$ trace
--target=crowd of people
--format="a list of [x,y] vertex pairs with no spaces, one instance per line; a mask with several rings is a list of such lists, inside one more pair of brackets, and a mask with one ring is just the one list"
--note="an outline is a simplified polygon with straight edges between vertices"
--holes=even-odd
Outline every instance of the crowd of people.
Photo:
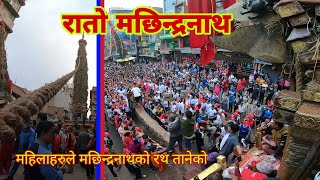
[[[212,68],[202,68],[197,63],[189,62],[176,63],[176,62],[161,61],[146,63],[127,63],[123,65],[109,62],[105,69],[106,74],[105,101],[107,106],[106,113],[109,120],[114,123],[124,141],[123,143],[130,152],[139,153],[142,146],[138,138],[131,133],[121,134],[123,128],[130,130],[135,129],[134,121],[131,117],[132,112],[129,106],[128,95],[133,95],[135,102],[134,108],[142,108],[164,128],[169,132],[170,140],[167,152],[172,153],[176,144],[181,152],[188,150],[193,151],[192,144],[195,144],[197,149],[195,153],[205,150],[209,153],[208,164],[215,162],[218,155],[230,156],[231,161],[236,160],[240,161],[242,156],[254,143],[254,133],[258,127],[264,133],[262,150],[268,155],[280,158],[283,150],[287,134],[287,126],[273,118],[273,97],[282,89],[290,89],[290,81],[284,78],[273,83],[267,74],[262,74],[255,71],[248,77],[238,78],[236,64],[221,61]],[[271,176],[275,173],[264,173]],[[131,148],[136,144],[137,149]],[[203,170],[209,166],[202,166]],[[130,142],[133,146],[129,149]]]
[[[1,145],[0,152],[0,174],[8,174],[7,180],[13,180],[19,168],[20,164],[12,160],[16,159],[15,154],[24,154],[27,150],[31,150],[36,154],[65,154],[72,150],[77,154],[86,153],[90,150],[96,150],[95,128],[90,129],[82,128],[80,132],[76,128],[69,126],[68,128],[61,123],[55,123],[47,119],[47,114],[43,113],[39,113],[37,119],[25,124],[22,130],[18,135],[14,143],[8,142]],[[63,180],[63,173],[73,173],[73,165],[59,164],[54,167],[50,165],[38,165],[32,166],[24,165],[24,175],[26,180],[42,179],[51,180]],[[87,179],[94,179],[94,165],[87,165],[81,164],[82,167],[86,169]]]

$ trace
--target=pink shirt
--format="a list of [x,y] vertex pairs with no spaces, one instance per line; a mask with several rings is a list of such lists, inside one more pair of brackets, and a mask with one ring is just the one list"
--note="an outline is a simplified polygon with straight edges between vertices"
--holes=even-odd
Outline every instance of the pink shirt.
[[152,88],[148,85],[145,86],[146,92],[148,92],[149,93],[151,89]]
[[290,81],[286,80],[285,79],[284,86],[286,87],[290,87]]

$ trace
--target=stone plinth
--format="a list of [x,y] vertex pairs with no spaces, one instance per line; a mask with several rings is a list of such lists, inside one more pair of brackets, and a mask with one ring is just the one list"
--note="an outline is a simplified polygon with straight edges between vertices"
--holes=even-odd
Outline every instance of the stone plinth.
[[298,180],[306,175],[306,169],[311,169],[314,167],[309,164],[314,161],[317,161],[313,163],[315,167],[319,163],[315,158],[317,153],[319,153],[320,141],[320,104],[316,103],[310,103],[305,102],[298,110],[295,115],[293,124],[292,124],[290,133],[288,136],[284,154],[281,162],[281,166],[278,175],[279,178],[285,180],[289,179],[292,180]]
[[301,94],[296,92],[290,91],[281,91],[277,97],[275,98],[274,103],[275,107],[281,109],[290,111],[294,112],[298,110],[301,105]]

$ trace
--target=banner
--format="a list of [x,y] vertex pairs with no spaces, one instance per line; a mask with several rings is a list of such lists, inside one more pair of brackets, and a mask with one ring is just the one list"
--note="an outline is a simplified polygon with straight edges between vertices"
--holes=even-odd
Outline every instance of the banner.
[[[215,46],[211,41],[208,35],[197,35],[196,36],[195,31],[191,31],[190,34],[190,47],[193,48],[200,48],[200,59],[202,66],[204,66],[214,59],[216,51],[215,50]],[[216,1],[214,0],[201,0],[203,1],[188,0],[188,4],[189,12],[192,13],[215,13],[216,11]],[[211,31],[214,33],[211,35],[215,35],[214,31]]]

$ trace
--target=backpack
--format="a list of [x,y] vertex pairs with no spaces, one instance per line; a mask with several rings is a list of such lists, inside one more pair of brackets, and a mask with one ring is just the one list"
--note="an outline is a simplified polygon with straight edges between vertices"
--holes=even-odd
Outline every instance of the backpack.
[[112,139],[108,138],[105,138],[104,140],[105,142],[105,146],[110,149],[111,147],[112,149],[113,143]]
[[[32,168],[30,165],[26,165],[24,166],[25,170],[25,180],[45,180],[45,178],[40,172],[40,168],[39,164],[35,164]],[[38,143],[34,143],[30,148],[29,150],[33,152],[34,154],[38,154],[39,143],[38,145]]]

